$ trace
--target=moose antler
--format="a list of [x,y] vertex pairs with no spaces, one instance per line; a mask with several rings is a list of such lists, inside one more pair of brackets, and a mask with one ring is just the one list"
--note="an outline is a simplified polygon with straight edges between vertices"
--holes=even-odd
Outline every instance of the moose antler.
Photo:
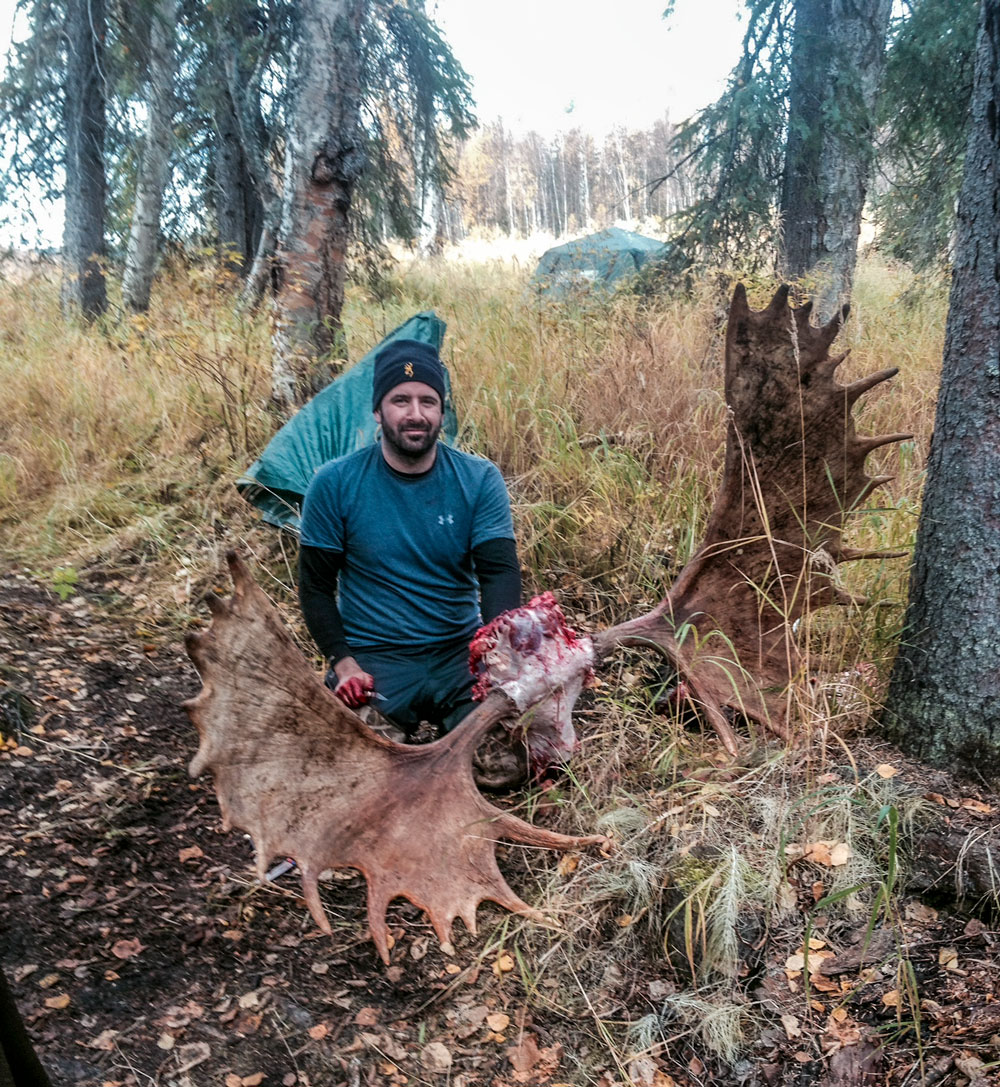
[[[200,747],[189,768],[193,777],[211,768],[225,826],[248,830],[255,844],[258,877],[276,855],[293,857],[301,869],[305,899],[315,921],[324,932],[332,931],[318,893],[318,875],[329,867],[354,867],[364,874],[368,887],[368,924],[380,956],[388,963],[386,909],[391,900],[402,895],[426,911],[442,944],[448,944],[455,916],[475,934],[477,905],[487,899],[539,921],[544,918],[509,889],[494,857],[497,839],[563,850],[604,842],[602,837],[572,837],[539,829],[491,805],[477,792],[472,773],[472,757],[481,738],[496,722],[519,711],[513,700],[500,689],[493,690],[459,728],[435,743],[403,747],[377,735],[325,688],[291,638],[277,612],[235,553],[226,556],[235,589],[230,599],[208,598],[213,617],[208,631],[187,636],[186,647],[203,681],[202,691],[184,705],[200,735]],[[522,693],[526,706],[552,693],[552,680],[524,686]]]
[[831,356],[829,350],[848,314],[847,306],[822,328],[810,325],[811,303],[792,309],[788,303],[789,287],[781,286],[765,311],[750,311],[744,286],[737,285],[730,309],[726,341],[725,398],[729,414],[723,483],[701,545],[660,604],[650,614],[598,633],[593,641],[600,657],[619,645],[654,644],[669,657],[729,751],[737,754],[737,744],[723,708],[728,706],[782,734],[787,716],[786,690],[800,663],[791,631],[794,621],[814,607],[857,602],[837,585],[835,565],[846,560],[903,554],[853,551],[842,544],[845,517],[890,476],[867,477],[863,462],[874,449],[912,437],[908,434],[857,437],[851,410],[862,394],[897,374],[897,368],[885,369],[844,387],[833,376],[848,352]]

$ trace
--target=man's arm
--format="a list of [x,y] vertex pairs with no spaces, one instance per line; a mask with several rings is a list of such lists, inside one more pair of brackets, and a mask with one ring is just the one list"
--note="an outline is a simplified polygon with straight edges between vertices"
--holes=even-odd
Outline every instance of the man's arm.
[[487,623],[503,612],[521,606],[521,575],[515,540],[507,538],[497,538],[484,541],[473,548],[472,555],[474,570],[480,586],[481,610],[484,622]]
[[307,629],[323,655],[330,661],[338,680],[334,693],[349,706],[356,707],[368,702],[374,687],[374,678],[362,669],[352,655],[337,603],[337,582],[345,560],[342,552],[301,545],[299,560],[299,601]]

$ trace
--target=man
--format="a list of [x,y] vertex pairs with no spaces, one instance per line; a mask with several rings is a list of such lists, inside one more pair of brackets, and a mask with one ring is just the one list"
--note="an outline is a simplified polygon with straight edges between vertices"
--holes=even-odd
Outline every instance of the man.
[[473,707],[468,659],[469,641],[480,624],[520,604],[520,575],[508,495],[500,473],[491,462],[437,443],[443,417],[445,374],[435,347],[415,340],[397,340],[382,347],[374,362],[373,409],[382,434],[376,444],[322,466],[305,495],[301,527],[299,598],[308,630],[331,666],[326,682],[344,703],[357,709],[376,697],[378,710],[411,736],[424,720],[450,731]]

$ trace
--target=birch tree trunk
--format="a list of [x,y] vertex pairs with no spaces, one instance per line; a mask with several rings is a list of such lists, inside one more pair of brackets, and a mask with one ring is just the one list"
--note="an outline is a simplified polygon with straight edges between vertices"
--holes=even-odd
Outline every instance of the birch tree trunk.
[[304,403],[330,380],[330,360],[343,350],[341,318],[345,284],[350,212],[354,188],[365,163],[359,119],[361,62],[360,27],[367,0],[303,0],[298,7],[298,31],[293,52],[293,113],[288,127],[282,208],[273,270],[274,306],[272,393],[276,402],[288,408]]
[[900,649],[889,688],[884,724],[903,747],[929,761],[995,777],[1000,771],[1000,548],[1000,129],[1000,0],[985,0],[981,9],[972,108],[972,124],[958,214],[957,242],[941,382],[911,576],[910,595]]
[[169,162],[172,139],[172,122],[175,110],[174,84],[176,67],[174,46],[177,0],[157,0],[152,15],[149,49],[149,81],[146,128],[136,187],[135,201],[123,275],[122,296],[124,305],[135,313],[148,310],[155,263],[164,191],[169,175]]
[[104,0],[68,0],[66,21],[67,65],[64,111],[66,138],[66,170],[62,298],[63,308],[90,321],[107,311],[107,298],[103,261],[105,253],[104,234],[106,194],[107,189],[104,160],[105,112],[105,91],[102,68],[103,62],[105,15]]
[[818,315],[825,321],[851,296],[859,233],[872,162],[874,129],[873,113],[883,69],[891,0],[796,0],[789,94],[789,117],[781,200],[783,231],[783,275],[793,279],[814,272],[821,282],[816,301]]

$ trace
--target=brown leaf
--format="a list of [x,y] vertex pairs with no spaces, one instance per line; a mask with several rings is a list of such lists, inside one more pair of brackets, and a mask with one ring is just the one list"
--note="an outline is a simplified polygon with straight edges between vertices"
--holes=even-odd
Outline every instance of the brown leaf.
[[360,1026],[373,1026],[377,1024],[379,1019],[379,1010],[373,1007],[364,1007],[356,1014],[354,1022]]
[[307,1033],[314,1040],[322,1040],[329,1032],[329,1026],[323,1022],[310,1027]]
[[882,763],[875,767],[875,771],[878,776],[884,779],[889,779],[899,773],[898,769],[890,764],[886,763]]
[[113,956],[121,960],[126,960],[136,956],[146,949],[145,945],[142,945],[138,938],[117,940],[110,950]]
[[522,1075],[530,1074],[540,1059],[540,1051],[537,1045],[535,1034],[526,1032],[522,1034],[517,1044],[509,1047],[506,1051],[507,1057],[514,1071]]
[[515,966],[514,958],[506,952],[501,952],[496,958],[493,964],[492,969],[495,975],[500,976],[504,973],[512,971]]
[[110,1028],[103,1031],[88,1042],[87,1045],[90,1048],[105,1051],[112,1051],[114,1048],[114,1038],[118,1035],[119,1031]]
[[453,1060],[451,1051],[440,1042],[432,1042],[423,1047],[420,1053],[420,1060],[424,1069],[431,1073],[446,1073],[450,1070]]
[[201,858],[205,855],[199,846],[194,845],[183,848],[178,851],[178,858],[181,863]]
[[52,997],[47,998],[44,1002],[45,1006],[51,1009],[57,1010],[61,1010],[67,1007],[70,1003],[70,998],[68,994],[63,993]]
[[179,1065],[177,1070],[178,1074],[182,1074],[207,1060],[211,1057],[211,1048],[207,1043],[203,1042],[184,1044],[177,1049],[177,1057]]
[[510,1017],[506,1014],[502,1012],[495,1012],[486,1016],[486,1023],[493,1032],[500,1033],[508,1027],[510,1023]]
[[241,1083],[242,1087],[258,1087],[263,1081],[265,1077],[264,1073],[258,1072],[253,1074],[246,1076],[241,1079]]

